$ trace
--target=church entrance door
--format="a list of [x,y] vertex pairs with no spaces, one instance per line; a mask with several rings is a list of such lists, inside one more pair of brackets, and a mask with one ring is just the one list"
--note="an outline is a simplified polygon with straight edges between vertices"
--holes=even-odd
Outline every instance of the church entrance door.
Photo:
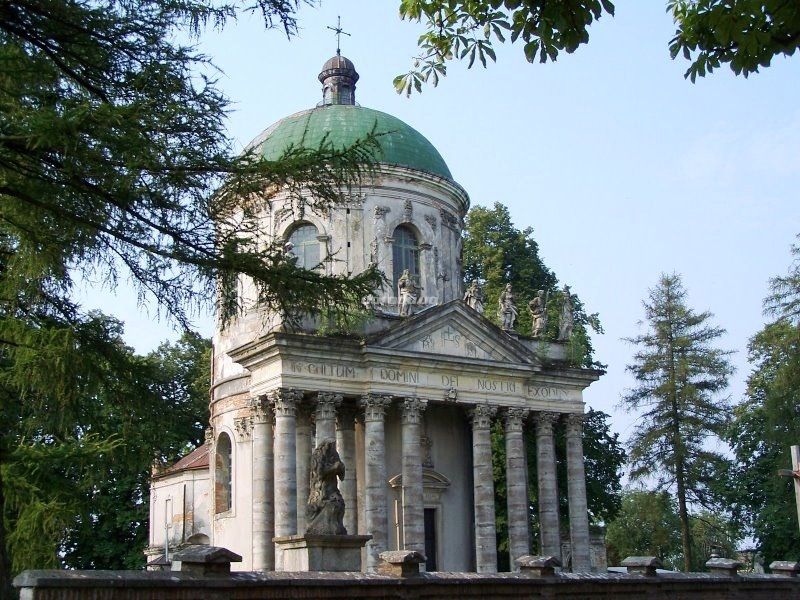
[[437,550],[436,527],[436,508],[424,508],[424,527],[426,564],[425,569],[429,572],[437,570]]

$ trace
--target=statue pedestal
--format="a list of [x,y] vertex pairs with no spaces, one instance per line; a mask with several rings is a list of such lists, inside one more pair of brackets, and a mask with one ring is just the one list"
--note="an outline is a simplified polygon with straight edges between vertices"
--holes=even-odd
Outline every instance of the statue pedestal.
[[283,571],[295,572],[312,571],[345,572],[361,572],[361,550],[373,536],[367,535],[324,535],[308,534],[304,535],[287,536],[272,538],[283,558]]

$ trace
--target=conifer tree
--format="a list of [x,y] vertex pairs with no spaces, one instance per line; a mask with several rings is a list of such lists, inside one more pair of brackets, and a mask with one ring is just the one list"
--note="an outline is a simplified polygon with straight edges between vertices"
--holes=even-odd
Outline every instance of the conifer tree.
[[[112,363],[121,377],[130,358],[99,321],[74,302],[72,292],[75,279],[84,276],[113,288],[119,279],[132,281],[141,299],[149,298],[161,313],[188,327],[195,308],[209,307],[217,297],[222,319],[236,315],[240,276],[249,277],[257,291],[257,302],[288,315],[346,310],[382,282],[375,268],[344,278],[299,268],[278,243],[244,243],[259,232],[259,216],[279,190],[321,209],[340,201],[371,172],[377,147],[372,136],[342,149],[324,141],[318,148],[289,148],[279,160],[264,161],[255,147],[240,153],[226,136],[228,103],[209,74],[214,67],[188,42],[206,27],[219,27],[243,9],[260,11],[267,28],[281,28],[288,36],[296,32],[295,12],[301,0],[258,0],[254,3],[156,0],[11,0],[0,4],[0,506],[7,510],[23,507],[22,519],[10,523],[17,541],[6,538],[5,520],[0,518],[0,597],[10,596],[11,567],[22,563],[7,551],[18,541],[64,528],[62,515],[74,514],[70,505],[53,495],[38,505],[5,485],[9,477],[27,483],[14,469],[25,459],[68,465],[70,459],[85,464],[116,446],[115,438],[82,438],[68,427],[87,399],[106,388],[101,364]],[[25,415],[32,410],[52,421],[40,430],[27,432]],[[37,567],[57,559],[56,551],[26,562]],[[35,456],[17,442],[37,445]]]
[[711,508],[712,500],[709,488],[715,468],[724,460],[720,454],[710,449],[714,437],[722,434],[729,415],[728,400],[717,395],[727,387],[732,368],[728,360],[729,352],[712,346],[725,331],[708,323],[712,316],[710,312],[697,313],[687,305],[687,294],[678,274],[664,274],[644,302],[646,332],[625,340],[637,346],[632,363],[626,367],[636,380],[636,386],[623,393],[622,405],[629,410],[643,410],[629,444],[630,448],[631,479],[636,480],[654,480],[658,489],[673,491],[677,497],[684,567],[688,571],[693,563],[689,509],[693,503]]

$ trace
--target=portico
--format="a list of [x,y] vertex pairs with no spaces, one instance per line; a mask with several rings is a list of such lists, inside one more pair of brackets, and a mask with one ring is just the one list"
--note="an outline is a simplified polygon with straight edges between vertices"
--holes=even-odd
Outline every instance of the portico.
[[[582,390],[598,376],[595,372],[561,366],[554,372],[524,340],[500,330],[459,300],[400,321],[386,331],[363,342],[352,340],[327,340],[302,334],[274,333],[232,351],[231,357],[250,372],[252,398],[268,398],[276,419],[273,427],[258,427],[254,432],[254,444],[274,445],[275,535],[301,534],[299,466],[312,451],[297,416],[303,412],[314,415],[316,441],[335,437],[349,470],[344,491],[350,532],[374,536],[367,546],[364,568],[373,570],[380,552],[391,549],[413,549],[425,553],[427,542],[435,541],[439,570],[448,565],[454,570],[497,571],[490,426],[495,419],[504,424],[511,559],[535,551],[560,557],[559,494],[569,495],[573,570],[589,570],[589,534],[581,436]],[[436,527],[437,506],[428,505],[423,471],[429,472],[428,481],[448,482],[438,490],[440,514],[445,504],[466,517],[461,523],[474,523],[474,534],[468,537],[469,556],[451,556],[453,527]],[[530,549],[528,478],[524,436],[534,434],[537,448],[538,497],[541,549]],[[565,428],[569,477],[567,490],[558,490],[555,466],[555,429]],[[560,345],[536,343],[536,350],[558,354]],[[447,422],[458,431],[449,435],[430,435]],[[458,467],[438,467],[453,452],[459,457]],[[429,469],[422,466],[433,443],[435,459],[428,455]],[[294,406],[295,420],[288,412],[288,402]],[[274,432],[274,440],[257,440]]]

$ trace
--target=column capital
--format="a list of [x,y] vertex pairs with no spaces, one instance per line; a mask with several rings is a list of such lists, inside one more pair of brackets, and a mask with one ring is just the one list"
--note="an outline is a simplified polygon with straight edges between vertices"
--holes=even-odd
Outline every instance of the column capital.
[[497,407],[486,405],[476,405],[474,408],[469,410],[469,416],[472,424],[473,430],[478,429],[489,429],[491,426],[491,420],[497,411]]
[[383,421],[385,416],[386,408],[390,406],[392,402],[392,397],[369,393],[361,397],[360,405],[364,410],[365,421]]
[[280,388],[270,393],[269,400],[274,412],[275,416],[288,417],[292,417],[296,416],[297,406],[298,402],[302,400],[303,394],[294,388]]
[[316,400],[316,406],[315,413],[316,419],[335,419],[336,414],[336,410],[342,403],[343,399],[342,395],[328,392],[318,392]]
[[519,432],[523,431],[524,422],[530,412],[527,408],[511,407],[506,409],[503,416],[506,432]]
[[355,425],[355,421],[358,411],[356,407],[351,402],[343,403],[338,408],[336,412],[337,425],[339,430],[345,430],[349,431],[354,429]]
[[248,403],[250,407],[254,423],[274,423],[274,415],[270,400],[267,396],[264,395],[250,398]]
[[565,416],[566,434],[569,436],[575,436],[579,437],[582,436],[583,426],[585,418],[585,414],[581,413],[570,413]]
[[422,399],[415,397],[407,397],[403,399],[402,410],[402,423],[417,424],[421,422],[422,414],[425,410],[427,406],[427,400]]
[[559,421],[559,413],[551,412],[538,412],[534,414],[534,420],[536,424],[536,431],[537,435],[553,435],[554,425]]

